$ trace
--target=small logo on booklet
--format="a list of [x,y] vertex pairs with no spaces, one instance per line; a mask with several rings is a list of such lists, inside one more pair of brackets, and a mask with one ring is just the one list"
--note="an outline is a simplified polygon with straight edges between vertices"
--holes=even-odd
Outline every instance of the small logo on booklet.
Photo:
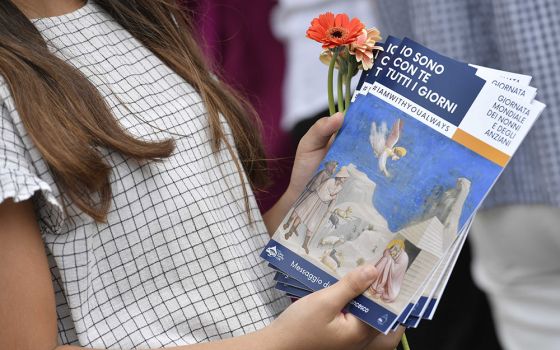
[[285,260],[284,259],[284,257],[281,251],[275,246],[274,246],[266,249],[266,253],[267,253],[269,257],[272,257],[279,261]]
[[386,314],[382,316],[377,319],[377,323],[381,325],[385,324],[388,318],[388,315]]

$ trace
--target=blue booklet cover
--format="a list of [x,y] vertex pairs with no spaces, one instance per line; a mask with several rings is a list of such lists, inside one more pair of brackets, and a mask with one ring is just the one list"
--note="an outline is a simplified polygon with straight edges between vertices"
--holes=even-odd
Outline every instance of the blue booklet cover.
[[507,143],[492,143],[492,117],[484,115],[501,97],[485,81],[474,74],[474,69],[433,52],[408,39],[404,39],[384,71],[379,74],[367,93],[355,101],[347,112],[344,124],[322,164],[263,252],[262,257],[275,267],[313,291],[328,287],[353,268],[365,263],[375,264],[381,274],[365,293],[349,304],[347,310],[384,333],[392,329],[402,314],[412,307],[411,300],[424,289],[429,278],[457,238],[460,230],[471,217],[542,109],[540,105],[528,109],[514,139]]

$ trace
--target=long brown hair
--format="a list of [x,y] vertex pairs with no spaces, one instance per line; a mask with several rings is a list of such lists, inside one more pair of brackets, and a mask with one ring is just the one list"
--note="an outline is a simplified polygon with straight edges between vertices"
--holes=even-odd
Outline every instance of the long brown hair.
[[[151,161],[163,159],[173,153],[174,143],[171,139],[158,142],[150,142],[136,139],[121,127],[97,90],[79,71],[50,53],[40,33],[18,8],[10,1],[0,1],[0,73],[7,82],[21,119],[32,140],[47,162],[63,194],[79,208],[97,221],[105,220],[111,202],[110,167],[102,158],[97,146],[110,148],[138,161]],[[264,186],[267,180],[265,158],[260,136],[260,125],[251,106],[242,98],[212,75],[216,70],[211,71],[196,42],[190,22],[185,13],[173,0],[95,0],[98,4],[136,38],[199,92],[207,108],[211,134],[212,148],[215,153],[224,143],[235,161],[243,183],[243,167],[253,188]],[[220,113],[224,116],[230,126],[238,153],[237,157],[233,146],[228,143],[220,123]],[[247,192],[244,199],[247,206]]]

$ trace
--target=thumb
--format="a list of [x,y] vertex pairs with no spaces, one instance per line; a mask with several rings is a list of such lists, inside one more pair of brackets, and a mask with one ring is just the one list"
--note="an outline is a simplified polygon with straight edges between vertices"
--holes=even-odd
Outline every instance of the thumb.
[[344,276],[341,280],[330,287],[323,290],[320,292],[328,293],[332,301],[331,305],[339,311],[343,309],[350,301],[361,294],[374,282],[378,275],[378,272],[374,265],[369,264],[365,264],[353,270]]

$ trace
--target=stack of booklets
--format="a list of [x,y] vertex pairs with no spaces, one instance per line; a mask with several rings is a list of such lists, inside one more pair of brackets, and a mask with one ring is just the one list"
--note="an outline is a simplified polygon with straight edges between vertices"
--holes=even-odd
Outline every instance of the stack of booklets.
[[385,334],[398,326],[417,327],[421,320],[432,318],[468,232],[475,213],[545,106],[535,99],[536,89],[529,84],[532,77],[463,63],[437,53],[412,40],[389,37],[377,57],[373,69],[363,73],[342,127],[317,172],[260,255],[278,272],[275,278],[277,288],[294,297],[302,297],[333,284],[348,272],[362,264],[375,264],[380,274],[367,291],[349,304],[346,310]]

